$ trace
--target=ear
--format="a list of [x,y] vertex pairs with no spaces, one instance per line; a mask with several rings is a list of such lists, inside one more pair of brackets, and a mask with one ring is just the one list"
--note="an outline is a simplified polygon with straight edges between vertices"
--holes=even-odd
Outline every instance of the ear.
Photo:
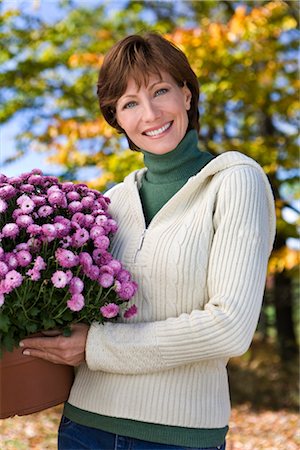
[[182,88],[184,96],[185,107],[187,111],[190,110],[191,104],[192,95],[190,90],[187,85],[186,82],[184,82],[184,86]]

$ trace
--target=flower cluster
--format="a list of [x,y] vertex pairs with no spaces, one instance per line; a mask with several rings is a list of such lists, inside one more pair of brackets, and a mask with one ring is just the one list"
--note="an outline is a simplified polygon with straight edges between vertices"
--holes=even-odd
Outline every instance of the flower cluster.
[[56,177],[43,175],[40,170],[36,169],[31,172],[9,178],[0,173],[0,305],[1,311],[0,328],[3,338],[3,345],[10,349],[28,334],[57,327],[68,328],[72,323],[97,321],[101,323],[116,318],[122,314],[125,319],[136,315],[137,307],[128,303],[136,293],[137,285],[131,278],[131,274],[123,268],[121,262],[113,258],[109,250],[111,237],[117,230],[117,224],[108,212],[109,199],[96,190],[90,189],[85,185],[68,182],[60,183]]

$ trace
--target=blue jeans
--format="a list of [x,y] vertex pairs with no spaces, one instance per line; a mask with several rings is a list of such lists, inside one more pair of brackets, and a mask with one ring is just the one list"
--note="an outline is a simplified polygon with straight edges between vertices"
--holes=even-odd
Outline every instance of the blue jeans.
[[80,425],[63,416],[60,424],[58,438],[58,450],[142,450],[225,450],[225,442],[222,446],[205,448],[200,447],[194,448],[190,448],[175,445],[161,444],[143,441],[133,438],[118,435],[110,433],[94,428]]

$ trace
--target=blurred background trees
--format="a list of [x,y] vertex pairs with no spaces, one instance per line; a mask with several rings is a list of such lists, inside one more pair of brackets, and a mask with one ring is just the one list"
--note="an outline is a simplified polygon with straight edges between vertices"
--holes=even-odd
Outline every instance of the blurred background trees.
[[[229,150],[240,151],[255,159],[263,167],[271,182],[276,200],[277,224],[277,238],[270,262],[264,306],[259,326],[260,335],[265,339],[271,337],[276,338],[282,361],[288,361],[298,354],[297,338],[299,327],[298,305],[299,289],[297,282],[299,255],[294,244],[297,237],[299,186],[298,160],[299,156],[299,80],[297,71],[299,38],[298,3],[293,1],[160,1],[127,1],[115,2],[95,1],[89,2],[65,0],[58,2],[62,18],[55,22],[41,19],[34,9],[11,8],[6,1],[0,7],[2,25],[0,57],[0,121],[5,125],[21,117],[16,155],[7,157],[7,163],[20,157],[29,152],[45,152],[49,159],[49,172],[53,163],[61,167],[60,176],[64,179],[86,182],[91,186],[102,190],[123,179],[125,175],[143,164],[141,154],[129,151],[126,140],[111,129],[100,115],[96,94],[97,77],[105,52],[119,39],[128,34],[148,30],[158,30],[183,49],[199,79],[201,92],[200,105],[202,147],[216,155]],[[0,152],[6,152],[5,141]],[[31,4],[39,7],[40,2],[36,1]]]

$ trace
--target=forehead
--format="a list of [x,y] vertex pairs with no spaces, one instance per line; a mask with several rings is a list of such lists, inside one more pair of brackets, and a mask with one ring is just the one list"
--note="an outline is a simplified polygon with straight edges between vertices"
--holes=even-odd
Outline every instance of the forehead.
[[165,72],[158,73],[150,73],[145,76],[145,74],[141,74],[141,78],[136,78],[136,76],[132,75],[128,77],[127,84],[124,91],[122,95],[126,95],[129,93],[139,92],[141,88],[147,88],[151,86],[162,82],[175,83],[175,81],[169,73]]

